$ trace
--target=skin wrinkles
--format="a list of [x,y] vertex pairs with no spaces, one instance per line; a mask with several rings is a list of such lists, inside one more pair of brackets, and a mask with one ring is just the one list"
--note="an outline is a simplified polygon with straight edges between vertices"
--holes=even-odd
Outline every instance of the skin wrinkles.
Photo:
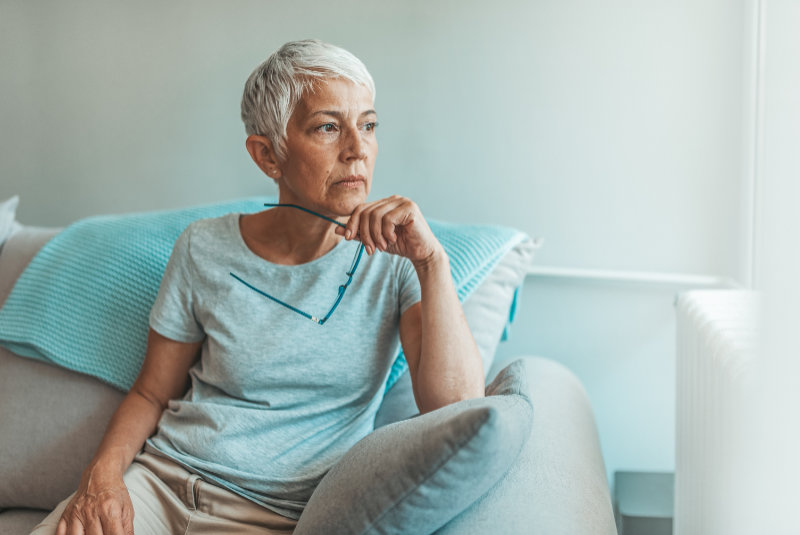
[[[367,88],[342,79],[330,79],[318,84],[315,89],[298,102],[286,128],[285,159],[279,158],[268,138],[256,135],[248,137],[246,144],[249,153],[259,168],[275,181],[279,190],[279,202],[300,205],[345,223],[356,208],[365,202],[370,191],[378,145],[375,129],[377,118],[371,94]],[[253,252],[274,263],[293,265],[311,261],[330,251],[341,239],[328,222],[291,210],[268,210],[242,217],[240,223],[243,238]],[[357,177],[357,182],[345,183],[347,177]]]
[[[328,81],[316,91],[299,102],[287,126],[287,158],[281,165],[277,180],[280,193],[280,202],[296,203],[329,216],[343,220],[365,201],[371,188],[373,171],[378,150],[378,145],[374,130],[363,127],[377,121],[377,115],[373,108],[372,97],[367,88],[344,80],[335,79]],[[364,177],[363,187],[344,191],[334,185],[337,181],[352,175]],[[327,124],[331,131],[322,130]]]

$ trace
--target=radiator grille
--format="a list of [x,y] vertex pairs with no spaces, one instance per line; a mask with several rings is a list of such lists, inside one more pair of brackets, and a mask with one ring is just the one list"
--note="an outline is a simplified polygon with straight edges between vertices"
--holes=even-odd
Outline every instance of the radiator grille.
[[732,524],[737,515],[731,513],[731,507],[742,503],[742,467],[747,458],[743,449],[748,442],[746,434],[753,431],[747,423],[750,417],[756,379],[754,369],[758,330],[758,295],[753,292],[738,290],[703,290],[683,293],[677,299],[676,443],[675,504],[674,531],[675,535],[729,535],[740,531]]

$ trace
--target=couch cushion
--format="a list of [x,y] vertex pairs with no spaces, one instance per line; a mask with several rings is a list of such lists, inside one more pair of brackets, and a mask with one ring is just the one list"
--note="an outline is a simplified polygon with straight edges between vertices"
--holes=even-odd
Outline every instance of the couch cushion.
[[123,394],[93,378],[44,363],[17,356],[0,346],[0,475],[0,508],[17,507],[30,507],[50,510],[77,488],[81,474],[98,446],[111,415],[122,398]]
[[528,397],[524,361],[519,360],[504,369],[486,389],[487,397],[462,401],[414,418],[382,427],[358,442],[325,476],[313,494],[296,527],[295,535],[326,533],[351,534],[431,533],[465,509],[498,481],[513,462],[529,436],[533,410]]
[[47,516],[48,512],[46,511],[23,509],[13,509],[0,512],[0,534],[7,535],[28,535],[36,525],[42,521]]

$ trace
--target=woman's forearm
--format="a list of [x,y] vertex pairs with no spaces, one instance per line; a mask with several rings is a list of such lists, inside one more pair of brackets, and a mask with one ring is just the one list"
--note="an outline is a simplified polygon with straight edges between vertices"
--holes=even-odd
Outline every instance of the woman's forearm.
[[155,430],[163,409],[156,401],[148,399],[136,390],[135,386],[123,400],[113,415],[106,430],[105,434],[92,460],[86,470],[98,476],[121,477],[143,445],[145,441]]
[[202,342],[185,343],[172,340],[161,335],[151,328],[148,333],[148,347],[140,373],[128,394],[123,400],[113,415],[95,455],[86,471],[111,475],[115,477],[124,473],[142,447],[145,441],[156,429],[160,417],[170,400],[179,397],[186,389],[189,369],[198,357]]
[[484,393],[484,376],[481,356],[467,323],[450,274],[449,260],[445,251],[441,249],[426,262],[415,265],[421,288],[421,337],[420,356],[415,379],[417,401],[420,409],[424,413],[463,399],[482,397]]

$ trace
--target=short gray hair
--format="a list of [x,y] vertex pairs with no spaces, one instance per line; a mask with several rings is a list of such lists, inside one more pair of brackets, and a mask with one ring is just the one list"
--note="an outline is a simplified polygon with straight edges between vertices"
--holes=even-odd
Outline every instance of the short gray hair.
[[241,115],[247,135],[261,135],[269,138],[279,158],[285,158],[286,128],[290,117],[300,99],[320,81],[333,78],[343,78],[357,84],[364,85],[370,92],[374,102],[375,94],[374,81],[363,63],[351,53],[341,48],[315,39],[286,43],[255,69],[246,82],[241,104]]

